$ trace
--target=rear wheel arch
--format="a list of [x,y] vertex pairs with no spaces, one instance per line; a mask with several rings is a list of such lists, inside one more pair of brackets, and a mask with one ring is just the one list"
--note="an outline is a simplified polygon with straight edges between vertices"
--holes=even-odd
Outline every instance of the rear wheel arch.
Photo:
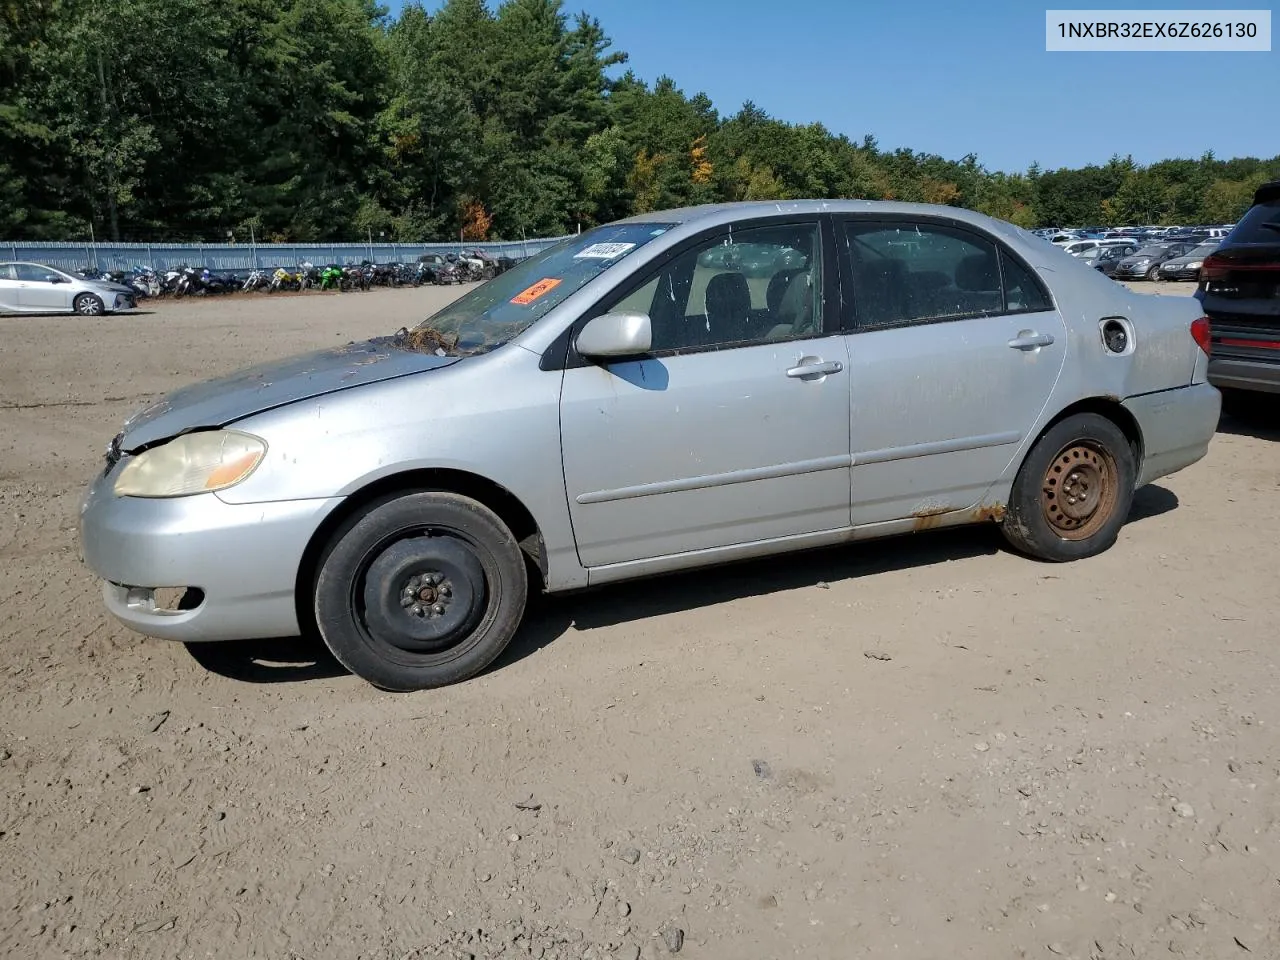
[[327,546],[336,532],[347,520],[380,504],[408,494],[429,491],[454,493],[475,500],[492,510],[510,530],[527,558],[531,574],[536,574],[539,582],[545,587],[548,575],[545,546],[541,532],[530,511],[518,498],[503,486],[480,475],[453,469],[421,469],[391,475],[374,481],[348,495],[340,506],[327,516],[309,540],[297,572],[294,595],[299,627],[304,633],[314,626],[314,594],[316,577]]
[[1133,452],[1135,462],[1140,470],[1144,453],[1144,443],[1140,427],[1133,415],[1116,399],[1108,397],[1092,397],[1077,401],[1058,412],[1053,418],[1047,421],[1034,440],[1027,448],[1027,456],[1050,430],[1060,422],[1076,414],[1087,413],[1097,414],[1113,422],[1124,434]]

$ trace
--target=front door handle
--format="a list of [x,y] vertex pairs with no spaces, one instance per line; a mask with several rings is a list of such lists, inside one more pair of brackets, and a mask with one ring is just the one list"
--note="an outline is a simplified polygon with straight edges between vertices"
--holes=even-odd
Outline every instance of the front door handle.
[[786,375],[790,378],[806,379],[841,372],[844,365],[838,361],[818,361],[798,365],[787,370]]
[[1054,337],[1049,334],[1038,334],[1030,332],[1024,332],[1007,343],[1009,347],[1017,349],[1030,349],[1054,344]]

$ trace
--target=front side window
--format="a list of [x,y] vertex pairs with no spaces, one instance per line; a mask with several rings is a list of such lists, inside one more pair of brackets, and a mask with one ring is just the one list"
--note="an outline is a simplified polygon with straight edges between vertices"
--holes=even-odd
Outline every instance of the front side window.
[[818,336],[822,329],[822,288],[820,228],[817,223],[783,224],[728,230],[673,257],[608,309],[612,312],[634,311],[649,314],[652,331],[652,354],[674,353]]
[[48,268],[33,264],[15,264],[16,280],[27,282],[48,282],[48,278],[52,275],[54,275],[54,271]]
[[593,229],[556,244],[480,285],[416,326],[407,339],[410,343],[454,355],[469,355],[487,352],[508,342],[601,273],[616,266],[642,246],[667,232],[673,224],[643,222],[610,224]]

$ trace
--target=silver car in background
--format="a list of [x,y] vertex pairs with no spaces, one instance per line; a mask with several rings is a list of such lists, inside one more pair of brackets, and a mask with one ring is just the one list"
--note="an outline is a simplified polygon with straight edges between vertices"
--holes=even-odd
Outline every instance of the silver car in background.
[[517,632],[530,588],[552,593],[790,551],[965,524],[996,523],[1016,550],[1045,561],[1071,561],[1095,555],[1115,543],[1137,488],[1204,458],[1218,420],[1221,395],[1206,380],[1209,329],[1193,298],[1140,296],[1016,226],[952,207],[869,201],[729,203],[645,214],[575,235],[471,291],[411,330],[262,366],[179,390],[134,415],[114,437],[80,507],[84,559],[102,579],[110,613],[139,633],[186,642],[293,636],[315,628],[339,662],[380,689],[414,690],[461,681],[489,666]]
[[0,263],[0,314],[37,313],[72,313],[89,316],[133,310],[136,306],[136,291],[124,285],[97,279],[85,279],[43,264],[10,261]]

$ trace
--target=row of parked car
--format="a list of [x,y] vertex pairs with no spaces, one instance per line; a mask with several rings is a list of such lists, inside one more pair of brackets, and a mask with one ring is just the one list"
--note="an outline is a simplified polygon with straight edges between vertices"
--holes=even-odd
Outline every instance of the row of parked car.
[[104,270],[92,267],[71,271],[38,262],[0,261],[0,314],[73,312],[88,317],[134,310],[139,302],[148,298],[198,296],[240,292],[293,290],[368,290],[378,285],[388,287],[457,284],[489,280],[521,261],[505,256],[495,258],[480,250],[456,253],[420,255],[415,263],[375,264],[367,260],[360,264],[318,266],[304,261],[294,270],[281,267],[217,272],[201,266],[182,266],[160,271],[142,264],[127,270]]
[[1069,255],[1082,259],[1104,274],[1118,280],[1197,280],[1204,259],[1214,252],[1222,241],[1222,236],[1212,235],[1207,229],[1189,232],[1142,237],[1138,233],[1080,239],[1060,238],[1049,241]]

